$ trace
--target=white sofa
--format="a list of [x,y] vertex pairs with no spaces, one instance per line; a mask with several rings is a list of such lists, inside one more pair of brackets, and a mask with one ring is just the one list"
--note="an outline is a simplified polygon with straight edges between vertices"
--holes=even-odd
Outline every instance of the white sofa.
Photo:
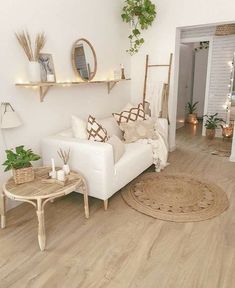
[[[59,148],[66,149],[70,148],[71,154],[69,163],[72,170],[79,171],[84,175],[87,181],[89,191],[88,192],[90,196],[100,199],[104,201],[105,209],[107,209],[108,199],[115,193],[135,178],[150,166],[153,164],[152,146],[149,144],[135,143],[125,144],[125,152],[121,159],[116,163],[114,163],[112,146],[107,143],[94,142],[89,140],[84,140],[73,138],[73,134],[71,129],[70,129],[49,137],[42,140],[42,156],[44,165],[50,165],[51,161],[51,158],[54,158],[57,165],[61,166],[62,163],[58,157],[57,152]],[[99,121],[107,130],[109,135],[114,134],[121,137],[121,132],[113,117],[111,117]],[[158,129],[167,140],[168,134],[168,124],[166,119],[157,119],[157,125]]]

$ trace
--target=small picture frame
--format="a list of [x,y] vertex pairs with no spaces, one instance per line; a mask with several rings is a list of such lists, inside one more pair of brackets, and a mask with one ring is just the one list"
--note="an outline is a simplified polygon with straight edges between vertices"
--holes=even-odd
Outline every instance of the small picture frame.
[[52,82],[52,83],[56,82],[56,78],[54,66],[52,54],[44,53],[40,53],[39,55],[39,59],[38,61],[40,65],[40,69],[41,79],[42,82]]

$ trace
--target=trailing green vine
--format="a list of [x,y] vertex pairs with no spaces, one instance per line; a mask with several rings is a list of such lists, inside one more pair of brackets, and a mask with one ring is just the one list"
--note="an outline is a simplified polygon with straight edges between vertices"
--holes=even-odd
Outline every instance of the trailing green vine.
[[150,26],[151,26],[156,16],[156,6],[149,0],[125,0],[125,4],[122,10],[122,12],[121,16],[123,21],[131,24],[131,33],[128,37],[130,40],[130,49],[126,50],[132,55],[138,52],[141,46],[144,42],[144,40],[142,36],[141,35],[142,30],[146,30]]

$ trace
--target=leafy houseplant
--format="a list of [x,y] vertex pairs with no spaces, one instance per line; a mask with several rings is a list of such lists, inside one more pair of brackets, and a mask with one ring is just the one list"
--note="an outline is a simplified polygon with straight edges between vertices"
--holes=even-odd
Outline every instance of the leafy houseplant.
[[13,170],[13,176],[16,184],[21,184],[27,182],[33,181],[34,177],[34,173],[31,162],[36,161],[40,159],[40,156],[34,153],[33,153],[31,149],[26,150],[25,151],[24,146],[19,146],[15,148],[15,152],[13,149],[9,150],[6,150],[7,160],[1,165],[5,166],[5,172],[11,170]]
[[138,52],[139,49],[144,42],[143,36],[142,38],[141,35],[141,30],[146,30],[150,26],[151,26],[156,16],[156,6],[149,0],[125,0],[125,4],[122,10],[122,12],[121,16],[123,21],[131,24],[131,33],[128,37],[130,40],[130,49],[126,51],[128,52],[132,55]]
[[196,112],[197,108],[197,104],[199,103],[198,101],[194,103],[192,102],[188,102],[186,106],[187,110],[188,110],[188,114],[187,121],[189,123],[194,123],[195,120],[197,120],[197,114]]
[[215,135],[215,130],[220,124],[226,122],[221,118],[219,118],[217,117],[218,113],[216,113],[212,115],[205,115],[202,117],[206,117],[206,121],[204,125],[206,128],[206,135],[208,139],[214,139]]

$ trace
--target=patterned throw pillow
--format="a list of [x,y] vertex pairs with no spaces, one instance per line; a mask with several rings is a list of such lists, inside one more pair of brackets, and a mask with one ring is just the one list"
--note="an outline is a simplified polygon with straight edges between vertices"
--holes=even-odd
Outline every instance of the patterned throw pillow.
[[108,138],[107,130],[100,125],[95,119],[95,118],[90,115],[89,114],[87,126],[88,139],[91,140],[101,142],[105,142],[109,139]]
[[115,119],[122,130],[121,126],[120,125],[121,123],[125,123],[132,122],[139,120],[145,120],[146,118],[145,111],[144,113],[144,108],[142,103],[141,103],[136,107],[134,107],[127,111],[123,111],[120,113],[114,113],[112,114]]
[[158,138],[155,132],[155,124],[153,120],[151,119],[147,119],[149,120],[131,122],[127,123],[121,123],[120,127],[124,132],[124,138],[126,143],[129,143],[134,142],[140,139],[158,139]]

